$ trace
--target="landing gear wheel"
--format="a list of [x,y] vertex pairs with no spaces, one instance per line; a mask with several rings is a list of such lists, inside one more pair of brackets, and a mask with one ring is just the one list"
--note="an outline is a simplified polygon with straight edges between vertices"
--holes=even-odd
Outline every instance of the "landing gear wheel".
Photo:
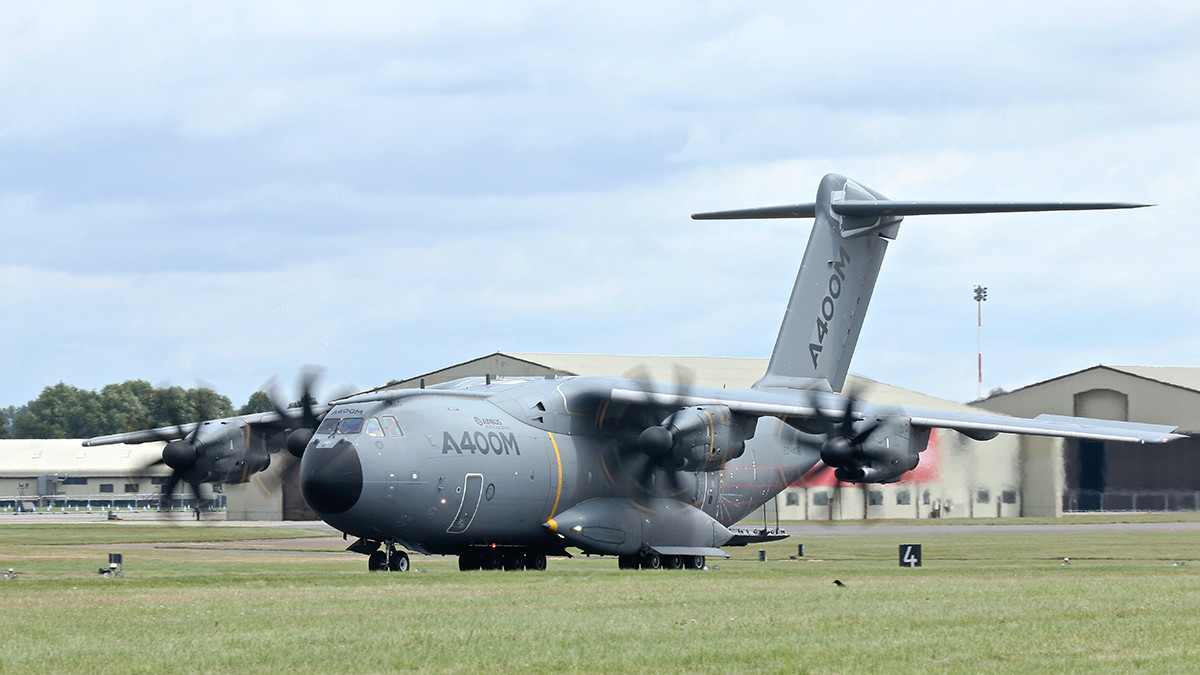
[[390,571],[399,572],[407,572],[410,567],[410,562],[409,557],[405,551],[396,551],[392,553],[388,566]]
[[529,553],[524,556],[525,568],[529,570],[538,571],[544,571],[547,566],[547,560],[545,554],[535,553]]
[[704,556],[697,555],[695,556],[686,557],[686,565],[689,569],[698,570],[703,570],[705,566],[706,561]]
[[661,569],[662,565],[662,560],[659,554],[653,551],[648,551],[650,552],[642,553],[639,557],[639,561],[641,569],[650,569],[654,570]]
[[378,550],[371,553],[368,558],[368,569],[371,571],[382,571],[387,569],[386,555],[384,551]]
[[460,571],[469,571],[481,569],[481,560],[479,554],[472,552],[460,554],[458,562]]
[[504,568],[505,556],[499,552],[493,551],[484,555],[483,568],[491,570],[500,570]]
[[683,561],[682,556],[676,555],[666,555],[661,557],[662,565],[664,569],[678,570],[683,568]]
[[504,556],[504,569],[508,571],[519,571],[525,569],[525,559],[523,554],[519,553],[511,553]]
[[618,558],[618,565],[619,569],[639,569],[639,557],[635,555],[620,555]]

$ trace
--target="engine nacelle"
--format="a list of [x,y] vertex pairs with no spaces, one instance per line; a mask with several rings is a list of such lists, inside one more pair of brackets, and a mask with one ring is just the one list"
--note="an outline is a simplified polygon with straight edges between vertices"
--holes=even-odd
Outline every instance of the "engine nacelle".
[[[931,429],[913,426],[909,417],[890,416],[881,419],[877,428],[860,444],[849,450],[847,460],[836,467],[835,476],[839,481],[857,483],[885,483],[896,482],[907,472],[919,466],[920,454],[927,448]],[[864,425],[871,422],[863,421]]]
[[754,419],[734,414],[726,405],[705,405],[680,409],[668,417],[662,425],[646,429],[639,438],[639,448],[656,459],[666,468],[681,471],[711,471],[719,469],[727,462],[743,455],[746,440],[754,433]]

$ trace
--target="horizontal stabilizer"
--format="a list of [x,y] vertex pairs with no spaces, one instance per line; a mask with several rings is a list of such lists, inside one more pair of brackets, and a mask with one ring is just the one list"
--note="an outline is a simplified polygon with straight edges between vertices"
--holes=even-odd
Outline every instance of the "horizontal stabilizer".
[[842,216],[861,217],[993,213],[1126,209],[1147,207],[1151,205],[1131,203],[1015,202],[953,202],[870,200],[847,200],[831,203],[831,210]]
[[812,203],[776,206],[722,211],[692,214],[692,219],[701,220],[734,219],[799,218],[814,218],[816,205]]
[[[1116,202],[990,202],[932,201],[860,200],[842,200],[830,204],[830,209],[838,215],[853,217],[872,217],[925,215],[1094,210],[1129,209],[1151,206],[1147,204]],[[815,203],[799,204],[710,212],[693,214],[692,218],[698,220],[733,219],[815,218]]]

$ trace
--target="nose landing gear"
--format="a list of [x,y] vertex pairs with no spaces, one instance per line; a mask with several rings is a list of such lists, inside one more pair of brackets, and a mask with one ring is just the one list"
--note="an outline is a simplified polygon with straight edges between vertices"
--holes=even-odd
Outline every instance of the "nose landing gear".
[[[410,568],[410,560],[408,555],[405,551],[396,549],[394,541],[387,541],[382,549],[377,548],[370,553],[368,559],[368,570],[373,571],[407,572]],[[360,547],[359,543],[365,540],[359,540],[350,550]],[[374,542],[374,547],[380,547],[380,542]]]

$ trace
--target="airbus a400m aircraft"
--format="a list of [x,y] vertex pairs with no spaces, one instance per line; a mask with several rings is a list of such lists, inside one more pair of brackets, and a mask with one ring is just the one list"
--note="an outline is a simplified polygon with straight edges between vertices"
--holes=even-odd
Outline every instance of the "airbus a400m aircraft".
[[1176,438],[1173,427],[1042,415],[1033,419],[875,405],[841,393],[888,242],[896,237],[903,217],[910,215],[1134,208],[1124,203],[986,203],[893,201],[843,176],[827,175],[820,183],[815,203],[701,214],[693,218],[811,218],[815,221],[766,374],[749,390],[704,388],[618,377],[469,378],[417,390],[380,390],[303,408],[94,439],[89,444],[170,439],[163,454],[179,481],[244,480],[283,446],[300,459],[301,492],[318,517],[357,540],[349,549],[368,555],[370,569],[407,570],[408,551],[459,556],[460,569],[544,569],[547,555],[566,554],[568,548],[617,557],[620,568],[700,568],[725,545],[742,543],[729,528],[823,461],[843,482],[892,483],[917,466],[934,428],[950,429],[980,441],[1005,433],[1160,443]]

